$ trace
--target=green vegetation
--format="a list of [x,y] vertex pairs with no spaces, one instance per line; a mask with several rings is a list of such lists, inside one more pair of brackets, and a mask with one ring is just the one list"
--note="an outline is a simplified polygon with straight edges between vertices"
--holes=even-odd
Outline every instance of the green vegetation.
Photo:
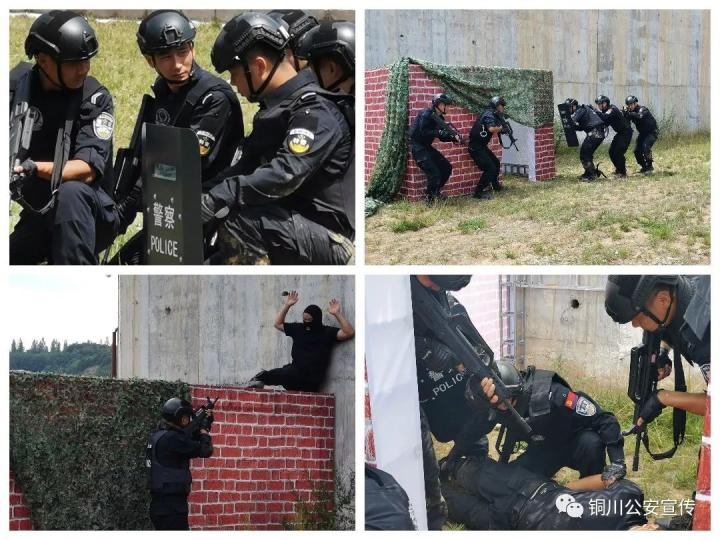
[[[654,148],[656,174],[649,177],[637,174],[631,147],[627,154],[630,176],[625,179],[608,178],[591,183],[580,183],[576,176],[581,172],[577,150],[561,147],[556,156],[557,178],[543,182],[530,182],[524,177],[505,177],[506,190],[498,193],[493,199],[480,201],[469,197],[454,198],[429,207],[423,202],[398,201],[381,207],[375,215],[366,219],[366,262],[373,264],[708,264],[710,259],[710,136],[706,134],[679,137],[663,134]],[[607,153],[607,145],[603,145],[595,155],[608,174],[612,169]],[[397,226],[401,223],[425,223],[421,231]]]
[[37,372],[46,372],[70,375],[82,375],[106,377],[110,377],[111,361],[111,348],[108,344],[82,343],[65,344],[62,350],[59,342],[54,340],[49,349],[45,344],[45,340],[34,341],[26,351],[21,339],[18,344],[13,340],[10,353],[10,369]]

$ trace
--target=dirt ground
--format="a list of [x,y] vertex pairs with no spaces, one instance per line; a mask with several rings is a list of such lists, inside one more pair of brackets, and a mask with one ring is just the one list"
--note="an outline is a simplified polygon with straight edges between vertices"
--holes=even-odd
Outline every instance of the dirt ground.
[[[710,260],[710,138],[704,134],[685,138],[660,139],[654,149],[656,174],[649,176],[640,175],[632,154],[632,145],[627,155],[630,176],[626,179],[607,178],[591,183],[578,182],[577,176],[581,171],[576,149],[561,149],[557,156],[557,178],[544,182],[529,182],[525,177],[505,177],[506,189],[487,202],[467,197],[455,198],[430,207],[422,202],[399,201],[385,206],[366,220],[366,264],[708,264]],[[595,154],[608,174],[612,169],[605,144]]]

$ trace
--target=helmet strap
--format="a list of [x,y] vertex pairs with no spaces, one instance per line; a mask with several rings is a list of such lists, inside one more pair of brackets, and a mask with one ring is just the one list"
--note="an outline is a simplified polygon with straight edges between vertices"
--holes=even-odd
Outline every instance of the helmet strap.
[[656,332],[664,329],[667,327],[667,323],[674,300],[674,294],[671,294],[671,300],[669,304],[664,317],[662,321],[659,319],[645,307],[641,311],[658,325],[658,329],[657,327]]
[[284,58],[284,54],[281,58],[275,61],[268,75],[259,88],[255,91],[252,83],[251,74],[247,60],[243,60],[244,71],[250,94],[249,101],[253,102],[257,102],[269,84]]

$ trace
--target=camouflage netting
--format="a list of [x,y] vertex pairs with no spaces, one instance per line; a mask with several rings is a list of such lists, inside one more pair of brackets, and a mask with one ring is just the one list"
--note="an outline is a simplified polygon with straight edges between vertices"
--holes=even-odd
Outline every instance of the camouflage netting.
[[397,195],[406,172],[409,81],[409,64],[416,64],[422,67],[429,76],[440,84],[456,105],[464,108],[475,114],[481,113],[493,95],[502,95],[508,103],[506,114],[516,122],[534,128],[553,123],[554,112],[552,72],[542,70],[490,67],[448,66],[405,57],[390,66],[387,86],[385,108],[385,124],[374,167],[369,180],[365,204],[366,215],[372,215],[379,205],[389,202]]
[[62,376],[53,374],[10,371],[10,466],[25,496],[34,528],[46,530],[75,530],[82,529],[127,530],[152,529],[148,514],[149,501],[144,468],[144,453],[149,433],[157,424],[162,403],[174,396],[190,397],[189,388],[185,383],[141,380],[117,380],[105,378]]

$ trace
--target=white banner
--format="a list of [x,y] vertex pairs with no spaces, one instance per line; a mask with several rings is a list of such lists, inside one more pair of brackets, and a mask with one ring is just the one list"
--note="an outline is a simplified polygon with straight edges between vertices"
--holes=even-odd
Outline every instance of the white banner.
[[422,452],[421,444],[418,393],[415,359],[412,309],[409,276],[366,276],[366,361],[372,423],[378,468],[390,473],[406,491],[411,503],[419,530],[427,530]]

